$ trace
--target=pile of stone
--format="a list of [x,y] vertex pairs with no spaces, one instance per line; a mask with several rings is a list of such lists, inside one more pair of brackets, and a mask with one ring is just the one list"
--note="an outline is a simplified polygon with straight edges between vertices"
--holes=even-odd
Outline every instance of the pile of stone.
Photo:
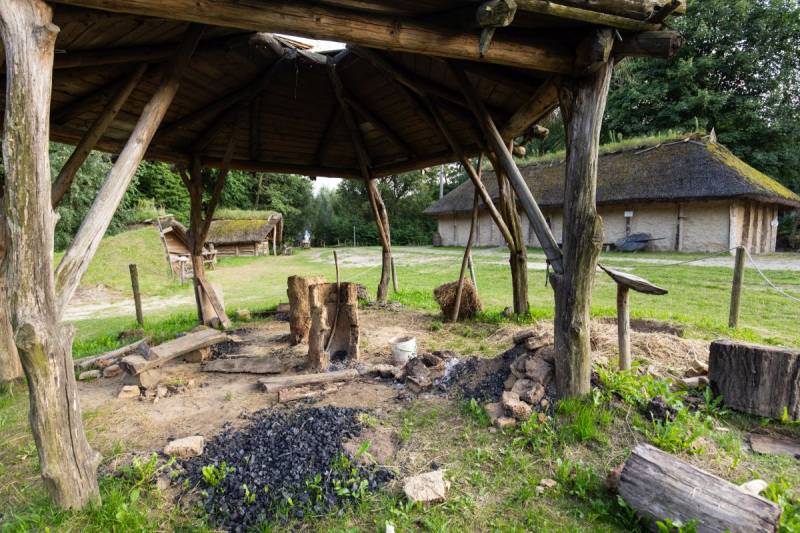
[[534,329],[530,329],[517,333],[514,337],[515,344],[524,346],[526,350],[510,364],[510,373],[504,385],[505,389],[499,401],[486,404],[485,409],[492,423],[501,429],[515,426],[517,422],[526,420],[536,411],[546,411],[550,405],[550,399],[553,395],[552,385],[554,374],[554,354],[552,335]]

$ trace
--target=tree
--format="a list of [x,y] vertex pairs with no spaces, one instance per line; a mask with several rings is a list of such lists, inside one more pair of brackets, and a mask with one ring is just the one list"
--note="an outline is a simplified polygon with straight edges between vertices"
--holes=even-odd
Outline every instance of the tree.
[[744,160],[795,190],[800,192],[800,154],[795,143],[800,134],[800,6],[796,0],[689,0],[687,16],[674,19],[674,26],[685,37],[685,44],[671,61],[637,59],[624,62],[617,67],[609,97],[605,129],[629,136],[655,133],[672,129],[692,130],[698,127],[716,131],[719,141]]

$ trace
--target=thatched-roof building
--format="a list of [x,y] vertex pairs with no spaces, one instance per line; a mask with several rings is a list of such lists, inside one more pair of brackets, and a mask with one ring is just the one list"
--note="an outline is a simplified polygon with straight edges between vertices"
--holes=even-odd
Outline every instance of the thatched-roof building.
[[[170,267],[175,274],[183,273],[187,275],[191,273],[191,248],[190,241],[186,227],[178,221],[171,217],[157,219],[157,225]],[[212,268],[216,261],[216,253],[207,246],[203,246],[203,255],[206,266]]]
[[[779,211],[800,208],[800,197],[771,178],[748,165],[720,144],[706,139],[690,138],[645,146],[640,145],[601,155],[599,159],[597,193],[598,210],[603,219],[605,244],[635,233],[650,233],[655,240],[650,243],[650,249],[695,252],[719,251],[742,244],[752,253],[767,253],[775,250]],[[542,209],[555,236],[560,239],[563,224],[564,160],[532,162],[520,168],[527,184]],[[425,213],[438,218],[438,235],[443,245],[465,245],[468,236],[474,189],[470,182],[466,182],[427,209]],[[475,244],[486,246],[505,244],[481,202]],[[523,231],[529,245],[539,246],[536,237],[523,216]],[[485,177],[486,186],[494,199],[498,197],[497,185],[492,172]]]
[[212,221],[206,242],[213,246],[218,256],[252,256],[269,255],[271,246],[273,253],[277,253],[277,246],[281,244],[283,239],[283,219],[281,214],[273,211],[234,211],[226,210],[219,213],[218,217]]

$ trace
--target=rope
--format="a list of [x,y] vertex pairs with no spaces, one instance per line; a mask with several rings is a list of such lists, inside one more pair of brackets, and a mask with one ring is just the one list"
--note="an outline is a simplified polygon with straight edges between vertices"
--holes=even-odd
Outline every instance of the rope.
[[744,250],[750,262],[759,274],[770,287],[777,292],[783,296],[793,301],[800,302],[800,298],[794,296],[788,293],[784,290],[773,283],[764,273],[759,267],[754,260],[747,249],[745,247]]
[[[736,246],[704,257],[688,260],[665,264],[642,263],[632,259],[631,261],[637,263],[635,268],[663,268],[683,265],[691,263],[704,261],[715,257],[729,255],[730,252],[736,249]],[[611,261],[617,258],[609,258]]]

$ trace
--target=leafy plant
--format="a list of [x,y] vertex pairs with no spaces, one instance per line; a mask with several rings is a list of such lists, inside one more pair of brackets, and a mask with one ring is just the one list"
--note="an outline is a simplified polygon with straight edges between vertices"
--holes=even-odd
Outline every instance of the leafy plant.
[[607,441],[603,431],[610,423],[612,418],[611,412],[602,406],[595,404],[591,399],[577,398],[563,399],[558,405],[557,412],[559,416],[558,432],[561,442],[570,443],[592,441],[603,443]]
[[475,398],[472,398],[468,401],[463,401],[461,405],[463,413],[480,427],[487,427],[491,425],[490,419],[484,408]]
[[655,420],[649,428],[645,428],[644,433],[653,444],[665,451],[672,453],[680,452],[699,453],[703,449],[695,447],[695,442],[706,431],[706,427],[700,417],[700,413],[690,413],[687,408],[683,408],[677,412],[675,418],[671,420],[667,419],[662,421]]
[[211,487],[215,487],[221,483],[226,478],[228,473],[233,470],[224,462],[219,465],[213,464],[207,465],[202,468],[202,473],[204,481]]
[[792,488],[791,484],[780,478],[779,480],[769,484],[763,493],[764,497],[780,505],[783,510],[779,526],[779,533],[800,533],[800,498],[791,493]]
[[678,521],[673,521],[670,519],[665,519],[662,521],[657,521],[656,523],[659,533],[696,533],[698,521],[696,520],[692,520],[684,524]]
[[552,448],[555,438],[555,433],[552,424],[552,418],[534,412],[529,419],[518,425],[515,436],[513,441],[516,446],[529,447],[536,450],[545,447]]

